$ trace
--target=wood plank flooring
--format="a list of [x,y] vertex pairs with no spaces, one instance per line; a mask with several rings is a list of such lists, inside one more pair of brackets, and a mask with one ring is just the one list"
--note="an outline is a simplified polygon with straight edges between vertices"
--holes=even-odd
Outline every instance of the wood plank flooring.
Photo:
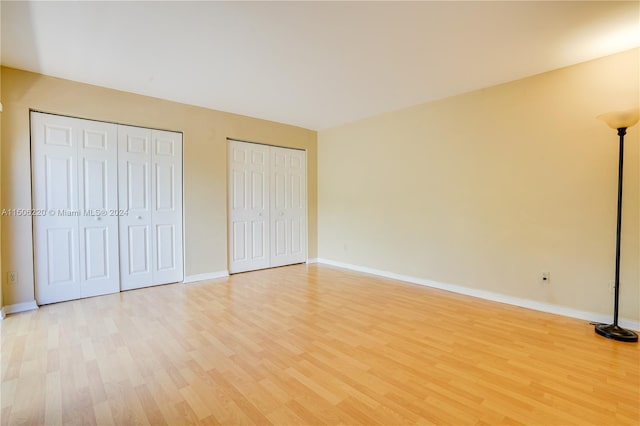
[[1,425],[36,424],[180,425],[184,424],[367,425],[435,424],[440,425],[595,425],[640,424],[640,346],[598,337],[587,322],[524,309],[326,266],[296,265],[199,283],[170,285],[45,306],[37,311],[11,315],[1,323],[2,344]]

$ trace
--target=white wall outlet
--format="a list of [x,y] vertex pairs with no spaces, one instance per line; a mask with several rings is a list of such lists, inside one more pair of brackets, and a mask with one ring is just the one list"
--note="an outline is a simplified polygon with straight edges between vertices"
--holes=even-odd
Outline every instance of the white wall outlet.
[[543,284],[549,284],[550,282],[550,272],[542,272],[540,275],[540,283]]
[[7,274],[8,284],[12,285],[16,285],[18,280],[18,276],[16,271],[8,271]]

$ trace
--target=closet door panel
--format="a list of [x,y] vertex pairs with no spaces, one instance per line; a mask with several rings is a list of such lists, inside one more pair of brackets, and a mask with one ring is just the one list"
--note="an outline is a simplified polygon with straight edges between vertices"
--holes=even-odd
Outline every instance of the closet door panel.
[[271,267],[287,265],[306,261],[306,152],[298,150],[275,147],[271,147],[271,196],[273,201],[270,213],[272,242],[271,247]]
[[31,131],[33,207],[37,214],[33,216],[36,293],[37,303],[43,304],[79,298],[81,294],[81,284],[79,266],[78,217],[77,176],[77,135],[74,131],[74,121],[70,118],[47,114],[31,112]]
[[118,230],[117,217],[110,218],[105,214],[109,209],[117,209],[117,161],[116,126],[112,124],[33,112],[31,116],[34,208],[47,214],[34,217],[34,226],[36,289],[38,303],[43,304],[115,292],[119,291],[117,234]]
[[78,137],[78,192],[80,213],[79,218],[80,272],[82,283],[82,298],[120,291],[119,275],[117,172],[117,128],[115,124],[78,119],[76,129]]
[[152,241],[153,249],[152,254],[153,284],[162,284],[183,281],[183,266],[182,189],[182,137],[180,133],[155,130],[151,130],[152,148],[152,166],[153,174],[151,182],[152,194]]
[[266,268],[270,266],[269,183],[269,147],[236,141],[228,141],[228,191],[229,225],[228,229],[229,249],[229,271],[233,273]]
[[118,186],[119,208],[124,214],[119,219],[120,272],[121,290],[128,290],[153,285],[152,242],[152,228],[151,224],[152,208],[152,194],[151,181],[152,177],[151,144],[151,130],[129,126],[119,125],[118,130]]

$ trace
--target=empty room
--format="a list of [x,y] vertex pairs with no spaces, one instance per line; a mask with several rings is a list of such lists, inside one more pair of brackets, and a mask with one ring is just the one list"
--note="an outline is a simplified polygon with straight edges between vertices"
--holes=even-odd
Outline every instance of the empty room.
[[306,2],[234,1],[4,1],[0,2],[0,334],[0,425],[416,425],[640,425],[640,180],[640,1],[310,1]]

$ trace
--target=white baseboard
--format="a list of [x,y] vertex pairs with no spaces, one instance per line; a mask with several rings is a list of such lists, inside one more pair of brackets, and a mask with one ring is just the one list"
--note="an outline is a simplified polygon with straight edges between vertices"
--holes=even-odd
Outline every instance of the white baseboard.
[[[516,297],[488,291],[428,280],[357,265],[335,261],[329,259],[317,258],[317,263],[329,265],[397,280],[444,290],[488,300],[522,307],[544,312],[590,321],[604,323],[612,323],[612,315],[579,310],[563,306],[551,304],[523,298]],[[625,328],[635,330],[640,330],[640,321],[636,321],[620,318],[619,325]]]
[[185,276],[183,283],[190,283],[194,282],[214,279],[221,278],[229,277],[229,272],[226,270],[220,271],[208,273]]
[[2,307],[2,313],[0,317],[5,318],[6,315],[32,310],[38,309],[38,306],[35,300],[31,300],[33,301],[19,303],[15,304],[9,305]]
[[319,262],[318,258],[311,258],[307,259],[306,263],[308,264],[312,264],[319,263]]

